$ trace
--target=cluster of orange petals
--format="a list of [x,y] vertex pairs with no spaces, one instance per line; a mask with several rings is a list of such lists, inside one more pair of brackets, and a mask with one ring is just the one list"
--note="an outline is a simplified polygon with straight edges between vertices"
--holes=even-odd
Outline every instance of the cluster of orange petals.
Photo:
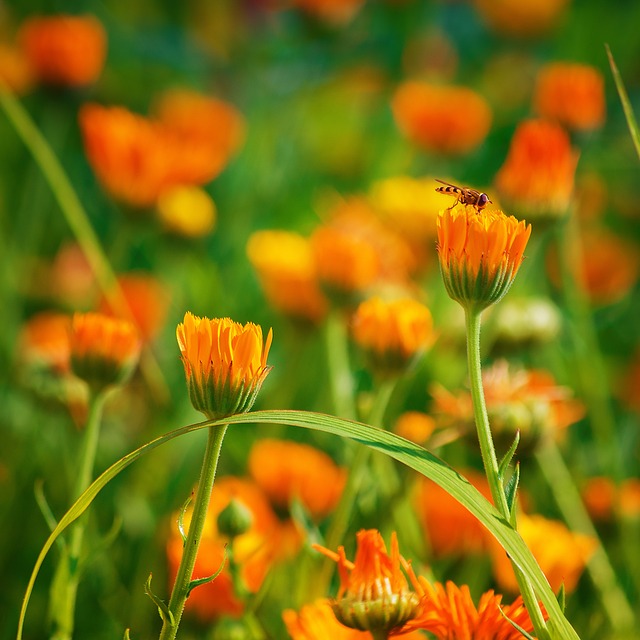
[[309,445],[289,441],[270,439],[262,439],[255,443],[248,458],[248,471],[273,504],[280,509],[288,508],[294,499],[300,500],[309,514],[315,518],[324,517],[334,509],[342,493],[346,479],[346,469],[337,466],[327,454]]
[[618,487],[611,478],[602,476],[590,479],[582,489],[582,496],[586,507],[593,519],[599,521],[609,521],[616,515],[622,518],[636,519],[640,517],[640,478],[630,478],[622,481]]
[[484,19],[496,32],[515,37],[531,37],[538,36],[546,32],[556,24],[569,0],[474,0],[475,6]]
[[595,67],[575,63],[555,62],[542,67],[538,75],[533,100],[536,112],[544,118],[554,120],[571,129],[586,130],[597,128],[603,124],[605,117],[604,77]]
[[565,213],[570,203],[573,192],[578,153],[572,148],[568,134],[558,124],[543,120],[528,120],[520,124],[516,130],[512,139],[508,154],[496,177],[496,184],[501,200],[517,211],[519,216],[558,216]]
[[407,81],[399,86],[393,98],[392,107],[395,120],[403,134],[412,142],[428,151],[451,155],[461,155],[471,152],[483,142],[490,129],[492,117],[491,110],[486,100],[470,88],[459,86],[444,86],[434,85],[419,81]]
[[88,85],[96,81],[102,71],[106,55],[107,40],[105,31],[101,23],[93,15],[81,16],[59,15],[47,17],[31,17],[24,21],[19,34],[20,43],[27,59],[36,76],[42,81],[50,84],[75,87]]
[[24,325],[20,333],[18,354],[22,361],[28,364],[40,365],[62,373],[68,371],[70,366],[70,346],[69,341],[70,319],[68,315],[56,312],[46,311],[37,314],[30,318]]
[[122,107],[105,107],[95,104],[87,104],[82,107],[79,117],[87,156],[101,183],[113,196],[134,207],[148,207],[154,205],[165,190],[184,185],[201,185],[211,180],[219,174],[242,142],[244,134],[244,120],[234,108],[224,102],[187,91],[175,91],[167,94],[157,105],[158,116],[151,119],[135,114]]
[[364,3],[364,0],[291,0],[292,5],[328,23],[336,26],[345,24],[352,19]]
[[247,254],[251,263],[256,271],[267,300],[277,310],[293,318],[317,322],[325,315],[328,305],[320,289],[314,255],[309,240],[298,234],[287,231],[258,231],[251,236],[247,245]]

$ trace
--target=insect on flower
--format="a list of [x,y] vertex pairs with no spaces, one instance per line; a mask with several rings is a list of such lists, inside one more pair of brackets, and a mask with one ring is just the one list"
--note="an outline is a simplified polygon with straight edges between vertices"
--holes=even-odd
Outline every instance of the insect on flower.
[[453,195],[457,198],[453,205],[448,209],[452,209],[457,203],[474,206],[479,214],[485,208],[487,204],[492,202],[487,195],[476,190],[457,186],[439,179],[435,180],[444,185],[436,188],[437,192],[449,195]]

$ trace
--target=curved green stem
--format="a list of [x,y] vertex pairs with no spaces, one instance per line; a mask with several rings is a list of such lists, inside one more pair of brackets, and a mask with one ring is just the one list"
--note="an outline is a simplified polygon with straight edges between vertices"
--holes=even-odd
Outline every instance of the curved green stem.
[[[70,543],[61,557],[57,566],[51,588],[50,614],[53,630],[51,640],[70,640],[73,635],[76,600],[80,577],[80,562],[86,525],[84,517],[76,523],[71,533]],[[101,420],[106,391],[91,394],[89,414],[84,434],[80,455],[80,468],[74,484],[72,500],[76,500],[92,482],[99,437]]]
[[340,310],[333,309],[329,314],[326,321],[325,333],[330,386],[335,413],[344,418],[355,420],[357,415],[355,404],[353,379],[349,362],[347,332],[346,325]]
[[205,523],[212,490],[223,440],[228,425],[210,426],[208,432],[208,439],[199,481],[194,500],[194,506],[186,542],[168,606],[170,617],[165,617],[159,640],[173,640],[176,636],[187,598],[189,594],[193,571]]
[[[496,455],[488,418],[482,381],[480,347],[481,312],[466,307],[465,312],[467,336],[467,350],[469,374],[474,414],[483,463],[493,501],[497,509],[506,520],[510,521],[509,507],[499,474],[499,467]],[[539,639],[548,639],[550,636],[536,596],[530,581],[514,562],[513,567],[526,607]]]

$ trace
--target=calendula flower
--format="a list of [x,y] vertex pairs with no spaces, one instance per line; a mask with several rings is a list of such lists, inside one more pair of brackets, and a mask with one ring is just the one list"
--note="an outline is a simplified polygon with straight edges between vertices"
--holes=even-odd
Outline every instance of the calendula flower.
[[409,140],[427,151],[451,155],[464,155],[474,150],[484,141],[490,129],[492,117],[491,110],[484,98],[469,88],[460,86],[441,86],[418,81],[407,81],[399,86],[394,95],[392,102],[392,110],[398,127]]
[[29,365],[42,366],[60,373],[68,372],[70,368],[70,353],[69,332],[71,319],[68,315],[55,312],[46,311],[37,314],[30,318],[23,326],[20,332],[18,354],[21,361]]
[[[521,514],[518,518],[518,531],[540,566],[555,593],[564,585],[565,592],[570,593],[574,590],[586,564],[597,546],[597,541],[589,536],[569,531],[562,522],[547,519],[542,516]],[[502,589],[517,592],[518,587],[511,563],[505,552],[494,539],[490,539],[490,546],[494,576]]]
[[250,410],[271,367],[267,366],[267,359],[272,339],[271,329],[264,342],[261,327],[252,323],[242,325],[228,318],[216,319],[200,318],[187,311],[183,322],[178,325],[176,334],[184,366],[190,396],[193,406],[211,419],[218,419]]
[[371,635],[367,632],[363,632],[344,626],[336,618],[329,600],[324,599],[302,607],[300,611],[288,610],[283,611],[283,619],[289,635],[293,640],[325,640],[329,637],[333,640],[371,640]]
[[[401,632],[404,626],[418,616],[422,599],[410,587],[406,577],[401,568],[402,563],[396,535],[392,533],[390,554],[388,553],[381,535],[378,530],[360,530],[357,535],[357,548],[354,562],[347,560],[344,547],[340,546],[337,554],[318,545],[312,546],[337,562],[340,579],[340,585],[337,597],[332,603],[333,610],[338,620],[344,625],[354,629],[391,634]],[[410,566],[405,562],[409,579],[412,585],[417,585],[417,580]]]
[[533,100],[536,112],[544,118],[557,121],[570,129],[581,130],[589,130],[597,128],[603,124],[605,116],[604,78],[600,71],[591,66],[575,63],[555,62],[543,66],[538,75]]
[[35,74],[27,58],[22,50],[17,47],[2,43],[0,46],[0,82],[10,90],[18,95],[22,95],[28,92],[32,87],[35,81]]
[[46,17],[42,16],[28,18],[22,25],[19,35],[20,42],[32,68],[41,81],[51,84],[75,87],[95,83],[102,71],[106,55],[107,40],[105,30],[97,18],[91,15],[81,16],[59,15]]
[[485,209],[480,215],[474,206],[459,205],[453,208],[441,211],[437,219],[438,253],[442,276],[449,296],[466,308],[481,310],[498,301],[507,293],[523,260],[523,254],[531,232],[531,226],[499,211]]
[[197,186],[180,185],[163,191],[159,196],[156,206],[158,217],[165,228],[172,233],[189,238],[197,238],[210,234],[215,226],[216,216],[216,207],[214,202],[207,192]]
[[542,35],[551,29],[558,21],[569,0],[475,0],[474,4],[480,14],[490,27],[498,33],[515,37],[533,37]]
[[309,445],[289,441],[272,439],[261,439],[252,446],[248,461],[248,469],[250,474],[269,497],[273,505],[281,509],[288,508],[294,499],[300,500],[311,516],[318,518],[324,517],[334,509],[342,493],[346,479],[346,470],[337,466],[327,454]]
[[321,291],[319,285],[314,255],[309,241],[301,235],[287,231],[259,231],[252,234],[247,245],[247,255],[258,276],[267,300],[277,310],[292,318],[315,322],[320,321],[327,311],[328,304]]
[[372,366],[380,372],[401,372],[413,356],[429,347],[434,340],[433,321],[429,309],[418,301],[408,298],[386,301],[376,295],[359,304],[352,318],[352,334],[356,343],[371,358]]
[[496,177],[496,187],[502,202],[521,217],[528,217],[536,219],[556,218],[566,213],[573,194],[575,172],[579,154],[572,148],[568,134],[557,124],[542,120],[529,120],[520,124],[514,134],[507,157]]
[[412,623],[427,630],[440,640],[520,640],[523,636],[513,623],[530,634],[533,630],[533,626],[521,597],[509,605],[502,605],[502,596],[491,590],[483,593],[476,607],[466,584],[459,587],[449,580],[444,586],[440,583],[432,584],[423,577],[418,577],[424,600],[422,615]]
[[355,15],[364,3],[364,0],[292,0],[292,5],[301,9],[307,13],[329,24],[337,26],[343,25],[349,22]]
[[435,429],[436,425],[434,418],[428,414],[418,411],[406,411],[399,416],[394,426],[394,432],[401,436],[418,444],[425,444]]
[[86,381],[92,388],[97,389],[120,383],[130,374],[137,363],[140,351],[140,339],[136,327],[130,322],[110,317],[97,313],[75,313],[72,319],[69,339],[71,354],[71,367],[76,376]]
[[582,488],[581,494],[584,504],[592,519],[596,521],[603,521],[610,520],[614,514],[617,497],[617,487],[612,479],[604,476],[590,478]]

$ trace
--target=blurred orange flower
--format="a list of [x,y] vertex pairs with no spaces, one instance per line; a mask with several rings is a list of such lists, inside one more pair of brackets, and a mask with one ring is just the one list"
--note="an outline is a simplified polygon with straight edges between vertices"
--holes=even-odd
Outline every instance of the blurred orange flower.
[[490,129],[492,117],[491,110],[484,98],[469,88],[460,86],[440,86],[418,81],[406,81],[397,88],[392,101],[392,110],[398,127],[409,140],[427,151],[451,155],[461,155],[471,152],[483,142]]
[[329,638],[333,640],[371,640],[371,634],[346,627],[336,620],[330,601],[325,599],[302,607],[299,612],[292,610],[285,610],[282,615],[289,635],[293,640],[325,640]]
[[[572,593],[589,559],[597,546],[597,541],[586,535],[569,531],[561,522],[546,519],[542,516],[521,514],[518,518],[518,531],[536,559],[548,580],[553,591],[557,592],[563,584],[567,593]],[[518,587],[511,563],[504,549],[491,537],[490,550],[492,558],[494,576],[502,589],[517,593]]]
[[96,283],[92,268],[83,250],[76,243],[69,243],[61,246],[56,255],[51,266],[48,284],[56,300],[71,308],[79,308],[90,307],[95,300],[96,288]]
[[292,5],[303,10],[309,14],[335,26],[343,25],[349,22],[359,10],[364,3],[364,0],[289,0]]
[[254,444],[248,457],[248,469],[250,474],[276,507],[287,508],[293,499],[299,499],[312,517],[321,518],[329,514],[335,507],[342,493],[346,479],[346,470],[337,466],[327,454],[309,445],[290,441],[271,439],[261,439]]
[[544,120],[529,120],[520,124],[514,134],[507,157],[496,177],[496,187],[503,203],[521,218],[555,218],[565,214],[571,201],[574,187],[574,177],[579,154],[572,148],[568,134],[558,125]]
[[32,87],[35,81],[34,72],[30,64],[23,51],[17,47],[9,45],[4,43],[0,43],[0,82],[4,83],[8,89],[18,95],[22,95],[28,92]]
[[[421,476],[417,481],[415,489],[414,500],[417,515],[428,537],[434,557],[440,557],[455,554],[480,554],[488,548],[486,531],[483,525],[464,507],[442,488],[430,480]],[[466,469],[463,474],[469,481],[487,500],[491,501],[490,490],[485,475]]]
[[557,24],[565,7],[570,0],[475,0],[475,5],[478,11],[491,28],[502,34],[515,37],[534,37],[544,34]]
[[636,478],[629,478],[621,483],[618,496],[618,509],[621,516],[625,518],[634,519],[640,518],[640,479]]
[[19,38],[26,55],[37,76],[44,82],[52,84],[75,87],[94,83],[101,74],[106,56],[107,38],[103,26],[95,16],[88,15],[84,16],[59,15],[47,17],[31,17],[25,20],[20,30]]
[[605,117],[604,79],[600,71],[593,67],[576,63],[554,62],[543,67],[538,74],[533,100],[537,113],[544,118],[557,121],[570,129],[583,130],[595,129],[603,124]]
[[61,373],[69,371],[70,367],[70,337],[71,319],[68,315],[55,312],[46,311],[37,314],[30,318],[23,326],[20,333],[18,348],[17,352],[20,360],[28,364],[41,365]]
[[435,429],[436,425],[434,418],[428,414],[417,411],[406,411],[399,416],[394,427],[394,432],[401,436],[418,444],[425,444]]
[[309,241],[302,236],[288,231],[259,231],[252,234],[247,245],[247,254],[252,265],[256,271],[266,297],[270,304],[277,310],[291,317],[316,322],[320,321],[327,311],[327,302],[320,289],[317,277],[315,260]]
[[164,190],[158,197],[157,206],[158,217],[168,231],[187,238],[198,238],[211,233],[215,225],[217,211],[214,201],[208,193],[199,187],[186,185],[181,185]]
[[601,476],[589,479],[582,489],[582,498],[589,514],[593,520],[600,521],[605,521],[611,519],[614,514],[617,496],[617,489],[615,483],[611,478]]

